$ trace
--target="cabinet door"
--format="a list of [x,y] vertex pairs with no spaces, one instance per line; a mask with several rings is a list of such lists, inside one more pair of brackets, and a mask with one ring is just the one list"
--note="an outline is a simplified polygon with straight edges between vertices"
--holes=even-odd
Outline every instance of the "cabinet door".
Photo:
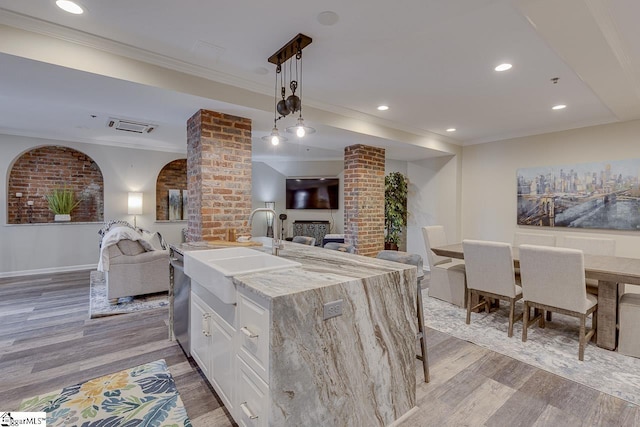
[[208,380],[212,381],[210,361],[211,336],[212,328],[211,313],[206,304],[196,295],[192,291],[191,296],[190,325],[191,354]]
[[238,318],[238,352],[241,358],[267,383],[269,382],[269,336],[270,314],[268,310],[250,299],[239,293],[238,294],[237,302]]
[[259,378],[253,370],[240,358],[237,358],[237,364],[238,382],[237,380],[238,406],[235,419],[241,427],[264,427],[268,426],[269,416],[268,410],[269,400],[269,390],[267,384]]
[[211,364],[212,376],[211,381],[215,388],[218,392],[229,412],[233,414],[234,367],[234,358],[235,354],[233,346],[233,331],[228,329],[223,321],[216,313],[212,313],[211,320],[212,333],[211,334]]

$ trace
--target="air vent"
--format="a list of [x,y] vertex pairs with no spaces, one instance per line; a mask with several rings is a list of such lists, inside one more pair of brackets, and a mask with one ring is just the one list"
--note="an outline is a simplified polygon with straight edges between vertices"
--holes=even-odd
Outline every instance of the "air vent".
[[138,122],[127,120],[122,119],[110,118],[107,123],[107,126],[114,129],[122,131],[137,133],[141,134],[145,133],[149,133],[153,131],[158,125],[153,124]]

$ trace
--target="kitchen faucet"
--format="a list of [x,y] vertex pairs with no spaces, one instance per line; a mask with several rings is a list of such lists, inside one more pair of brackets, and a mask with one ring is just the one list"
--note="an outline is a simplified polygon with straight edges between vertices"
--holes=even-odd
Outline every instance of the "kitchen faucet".
[[[277,229],[272,243],[272,254],[278,256],[279,254],[279,250],[283,248],[283,245],[281,240],[281,236],[278,236]],[[256,208],[250,213],[248,221],[248,226],[251,227],[253,217],[256,212],[265,212],[272,213],[275,219],[277,216],[276,210],[269,208]]]

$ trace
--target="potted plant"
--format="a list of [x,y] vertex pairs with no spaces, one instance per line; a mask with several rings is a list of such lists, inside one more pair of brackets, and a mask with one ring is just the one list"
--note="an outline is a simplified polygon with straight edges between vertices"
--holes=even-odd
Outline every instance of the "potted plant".
[[393,172],[385,177],[385,249],[397,250],[401,235],[407,223],[407,208],[408,180],[401,172]]
[[65,187],[63,188],[55,188],[50,193],[45,196],[47,200],[49,210],[54,213],[55,217],[54,218],[55,221],[70,221],[70,214],[73,209],[79,205],[80,200],[75,200],[75,196],[72,190]]

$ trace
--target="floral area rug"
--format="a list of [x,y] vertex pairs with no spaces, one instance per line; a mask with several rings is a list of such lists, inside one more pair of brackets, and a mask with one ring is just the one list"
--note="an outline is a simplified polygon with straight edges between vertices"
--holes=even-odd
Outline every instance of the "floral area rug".
[[18,411],[29,412],[47,412],[47,427],[69,427],[73,426],[94,427],[130,427],[137,426],[190,427],[191,423],[189,419],[172,377],[167,368],[165,361],[160,360],[70,386],[57,391],[40,395],[23,401]]
[[120,298],[117,304],[110,304],[106,295],[106,284],[104,272],[92,271],[90,277],[90,317],[95,318],[158,308],[169,306],[167,292],[139,296]]
[[[527,342],[522,342],[522,332],[523,324],[521,320],[514,324],[514,334],[512,338],[507,337],[509,304],[502,302],[499,309],[490,313],[482,312],[472,314],[470,326],[465,324],[466,310],[434,298],[428,297],[426,288],[423,292],[423,301],[426,326],[518,360],[576,382],[635,404],[640,405],[640,359],[624,355],[598,347],[592,341],[585,347],[584,361],[578,361],[579,333],[579,322],[577,318],[553,313],[553,320],[542,330],[536,325],[529,327]],[[523,312],[522,303],[518,302],[516,306],[516,315]],[[587,321],[588,328],[591,322]]]

